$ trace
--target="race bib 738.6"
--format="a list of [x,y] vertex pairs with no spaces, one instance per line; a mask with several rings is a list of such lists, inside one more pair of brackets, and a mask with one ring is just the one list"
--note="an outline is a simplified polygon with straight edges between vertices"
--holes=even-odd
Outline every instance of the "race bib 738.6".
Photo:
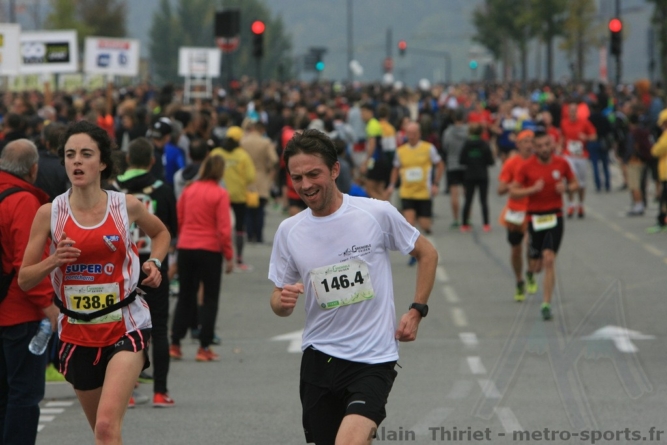
[[[83,313],[91,313],[103,309],[112,305],[119,301],[119,287],[118,283],[109,283],[107,284],[77,285],[66,285],[64,288],[65,296],[67,300],[67,307],[71,310]],[[122,308],[105,315],[94,319],[88,322],[69,317],[67,321],[71,324],[98,324],[116,322],[122,320]]]

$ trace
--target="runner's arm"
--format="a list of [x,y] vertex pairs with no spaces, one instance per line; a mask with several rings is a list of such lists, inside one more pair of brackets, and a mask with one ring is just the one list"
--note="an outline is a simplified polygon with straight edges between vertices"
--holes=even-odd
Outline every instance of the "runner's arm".
[[510,197],[514,199],[520,199],[538,192],[543,188],[544,184],[543,180],[540,179],[531,186],[526,187],[522,187],[518,182],[513,182],[509,187]]
[[55,253],[44,259],[43,260],[44,249],[50,234],[51,204],[44,204],[37,212],[33,221],[29,238],[23,258],[23,261],[18,276],[18,285],[25,292],[35,287],[50,274],[52,270],[62,265],[75,262],[81,251],[71,245],[76,243],[65,236],[58,242],[58,246]]
[[[438,261],[438,252],[434,247],[424,236],[420,235],[417,240],[414,248],[409,254],[417,259],[417,276],[414,302],[421,304],[427,303],[435,281],[435,274]],[[395,336],[399,341],[414,341],[417,336],[418,327],[422,317],[417,311],[410,310],[402,316],[397,330]]]

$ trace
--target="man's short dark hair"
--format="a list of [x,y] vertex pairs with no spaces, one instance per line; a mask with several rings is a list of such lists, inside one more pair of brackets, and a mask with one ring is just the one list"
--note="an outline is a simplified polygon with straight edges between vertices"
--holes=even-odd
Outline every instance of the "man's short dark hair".
[[205,159],[209,152],[209,147],[206,140],[199,138],[195,139],[190,143],[189,152],[190,157],[193,162],[201,162]]
[[370,111],[374,112],[374,108],[371,103],[367,102],[365,102],[359,107],[362,109],[370,110]]
[[130,166],[141,168],[149,168],[153,157],[153,147],[149,140],[143,137],[140,137],[129,143],[128,150],[128,161]]
[[4,121],[5,121],[6,125],[9,129],[17,131],[24,129],[26,123],[25,119],[22,115],[15,113],[8,113],[5,117]]
[[299,133],[295,133],[288,143],[283,154],[288,172],[289,170],[289,158],[300,153],[319,156],[327,166],[331,170],[337,161],[337,150],[332,140],[324,133],[315,129],[310,129]]
[[66,127],[63,123],[53,122],[46,126],[43,130],[43,135],[47,150],[56,151],[66,130]]
[[534,139],[540,138],[541,137],[548,136],[548,134],[543,128],[539,128],[534,131]]
[[384,103],[383,103],[378,106],[377,111],[377,118],[380,119],[385,119],[389,117],[390,113],[390,109],[388,105]]

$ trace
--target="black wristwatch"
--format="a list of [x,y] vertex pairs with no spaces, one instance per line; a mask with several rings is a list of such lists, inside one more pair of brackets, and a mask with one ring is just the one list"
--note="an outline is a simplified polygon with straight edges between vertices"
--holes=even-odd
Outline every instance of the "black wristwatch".
[[428,305],[426,304],[413,303],[409,306],[409,310],[413,309],[417,310],[420,314],[422,318],[426,317],[428,313],[429,309]]

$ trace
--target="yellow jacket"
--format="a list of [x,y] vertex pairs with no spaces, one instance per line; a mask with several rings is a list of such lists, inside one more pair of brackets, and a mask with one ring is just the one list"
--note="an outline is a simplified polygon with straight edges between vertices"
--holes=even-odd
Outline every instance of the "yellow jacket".
[[659,177],[660,181],[667,181],[667,131],[663,131],[663,132],[659,139],[653,146],[651,150],[651,154],[658,159],[659,165],[658,163]]
[[216,148],[211,151],[211,155],[215,155],[222,156],[225,161],[224,181],[232,203],[246,203],[246,193],[248,185],[255,181],[256,172],[254,164],[248,153],[242,147],[238,147],[231,151],[228,151],[221,148]]

